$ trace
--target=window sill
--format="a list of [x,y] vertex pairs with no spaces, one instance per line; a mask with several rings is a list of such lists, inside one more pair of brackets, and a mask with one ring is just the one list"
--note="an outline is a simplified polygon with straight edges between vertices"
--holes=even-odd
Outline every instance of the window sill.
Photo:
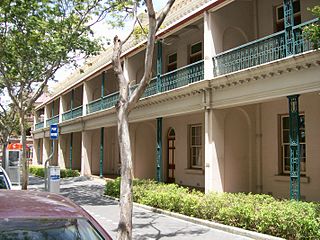
[[203,175],[204,174],[204,170],[202,169],[194,169],[188,168],[190,169],[185,169],[185,173],[188,174],[199,175]]
[[[275,176],[275,181],[282,182],[290,182],[290,176],[288,175],[275,175],[274,178]],[[301,176],[300,179],[301,183],[309,183],[310,181],[310,177],[305,176]]]

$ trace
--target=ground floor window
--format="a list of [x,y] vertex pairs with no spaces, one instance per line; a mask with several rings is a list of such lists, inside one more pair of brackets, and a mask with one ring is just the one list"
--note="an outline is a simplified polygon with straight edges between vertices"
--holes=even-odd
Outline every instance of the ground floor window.
[[198,124],[194,125],[190,125],[189,128],[189,141],[190,159],[190,167],[193,168],[202,168],[202,128],[201,124]]
[[[290,150],[289,129],[289,116],[287,115],[281,115],[280,118],[281,122],[280,126],[281,130],[281,142],[280,151],[281,153],[280,158],[281,172],[284,174],[289,174],[290,172]],[[300,129],[299,127],[300,135],[300,140],[299,138],[300,146],[300,151],[301,161],[300,168],[301,174],[305,174],[306,172],[306,143],[305,122],[305,118],[304,114],[300,114]]]

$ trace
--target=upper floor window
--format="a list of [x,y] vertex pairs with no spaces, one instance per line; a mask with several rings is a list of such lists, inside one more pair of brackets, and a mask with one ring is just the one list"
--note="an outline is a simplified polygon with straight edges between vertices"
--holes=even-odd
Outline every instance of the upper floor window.
[[194,125],[190,125],[189,128],[189,141],[190,159],[190,167],[193,168],[202,168],[202,128],[201,124],[198,124]]
[[[280,123],[281,133],[281,143],[280,150],[281,154],[280,158],[281,160],[280,164],[282,168],[281,172],[285,174],[289,174],[290,172],[290,148],[289,131],[290,133],[289,124],[289,116],[287,115],[281,115],[280,117],[281,125]],[[305,122],[305,117],[302,113],[300,116],[300,129],[299,127],[300,135],[300,140],[299,138],[300,146],[300,159],[301,157],[300,168],[301,174],[305,174],[306,172],[306,143]]]
[[[282,4],[275,7],[275,30],[276,32],[284,30],[284,11],[283,4]],[[300,0],[296,0],[294,1],[293,2],[293,7],[294,21],[294,25],[297,25],[301,23],[301,15]]]
[[196,43],[190,46],[190,55],[189,62],[190,64],[198,61],[202,60],[202,42],[197,42],[199,43]]
[[167,62],[168,60],[167,68],[167,72],[169,72],[177,69],[177,53],[173,53],[173,54],[168,55],[168,59]]

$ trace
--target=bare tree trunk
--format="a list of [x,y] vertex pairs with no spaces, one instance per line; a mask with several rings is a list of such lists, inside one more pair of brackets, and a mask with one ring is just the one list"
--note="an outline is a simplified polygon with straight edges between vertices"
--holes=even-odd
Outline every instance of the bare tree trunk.
[[132,160],[130,140],[128,119],[128,115],[123,106],[121,106],[118,111],[118,131],[120,151],[121,163],[121,177],[120,200],[120,219],[118,227],[118,231],[117,240],[128,240],[132,239],[132,210],[133,206],[132,191],[133,173],[132,175]]
[[[6,167],[7,155],[6,157],[7,145],[8,143],[5,139],[2,144],[2,167],[4,168]],[[4,136],[3,138],[5,138]]]
[[[121,165],[121,175],[120,198],[120,219],[118,229],[117,240],[132,240],[132,223],[133,201],[132,193],[133,183],[132,152],[131,151],[130,138],[128,118],[129,114],[133,109],[142,95],[150,81],[151,77],[153,55],[156,31],[158,30],[165,18],[175,0],[169,0],[157,19],[153,6],[152,0],[145,0],[147,8],[149,23],[149,31],[148,35],[145,59],[145,67],[144,74],[138,86],[129,97],[129,85],[130,81],[124,76],[120,58],[122,50],[122,46],[124,42],[129,39],[131,33],[123,43],[122,41],[115,35],[112,62],[114,71],[119,81],[119,100],[116,107],[117,108],[118,126],[118,136],[120,149]],[[134,4],[135,12],[138,5]]]
[[21,111],[19,113],[21,135],[22,153],[21,159],[22,171],[22,188],[23,190],[27,190],[28,184],[28,166],[26,156],[26,137],[25,124],[24,113],[25,112]]

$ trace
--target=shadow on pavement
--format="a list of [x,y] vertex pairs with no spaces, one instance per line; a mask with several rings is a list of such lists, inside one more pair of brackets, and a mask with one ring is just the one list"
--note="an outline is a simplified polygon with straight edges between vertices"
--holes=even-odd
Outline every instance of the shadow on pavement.
[[[76,178],[61,179],[60,184],[60,194],[69,198],[79,205],[89,205],[93,206],[104,205],[116,205],[118,203],[103,196],[104,188],[104,184],[100,184],[89,180],[85,177],[78,177]],[[28,189],[33,190],[44,191],[44,179],[30,175],[29,178],[29,182]]]
[[94,185],[85,185],[87,186],[81,185],[82,186],[77,185],[79,186],[64,187],[60,189],[60,194],[65,196],[69,198],[75,202],[79,205],[90,205],[94,206],[105,205],[118,205],[115,201],[105,198],[103,195],[104,186]]
[[135,212],[134,214],[134,218],[138,220],[138,219],[142,219],[147,221],[144,223],[133,224],[133,229],[141,229],[145,228],[147,229],[143,232],[148,232],[141,235],[134,234],[134,239],[144,240],[149,239],[157,239],[155,240],[171,238],[175,239],[180,236],[186,236],[190,237],[194,235],[194,236],[198,236],[207,233],[209,230],[203,228],[201,229],[194,229],[196,228],[191,229],[186,226],[175,229],[172,229],[176,227],[174,226],[168,226],[168,228],[164,231],[163,231],[156,227],[161,221],[166,221],[164,217],[162,215],[150,212]]

